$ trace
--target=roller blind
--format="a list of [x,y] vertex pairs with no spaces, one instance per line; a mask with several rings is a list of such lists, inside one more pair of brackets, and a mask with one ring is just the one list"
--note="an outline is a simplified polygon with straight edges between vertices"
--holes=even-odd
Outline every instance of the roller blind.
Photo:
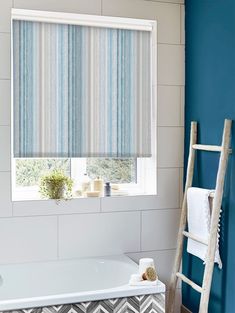
[[14,157],[141,157],[151,156],[151,47],[150,32],[146,31],[51,23],[19,20],[13,20],[13,141]]

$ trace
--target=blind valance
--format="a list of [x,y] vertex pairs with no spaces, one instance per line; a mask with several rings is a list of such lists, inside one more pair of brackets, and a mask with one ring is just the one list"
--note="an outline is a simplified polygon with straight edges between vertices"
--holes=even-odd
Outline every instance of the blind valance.
[[151,156],[151,33],[147,31],[86,26],[18,20],[13,20],[13,141],[14,157],[142,157]]

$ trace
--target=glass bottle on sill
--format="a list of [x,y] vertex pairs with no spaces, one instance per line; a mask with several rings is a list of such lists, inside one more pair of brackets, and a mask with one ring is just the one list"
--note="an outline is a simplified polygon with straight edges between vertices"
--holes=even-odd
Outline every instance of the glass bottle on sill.
[[84,173],[81,184],[82,194],[84,196],[86,196],[86,193],[89,191],[91,191],[91,181],[87,174],[88,173]]
[[98,176],[95,180],[94,178],[93,185],[93,190],[95,191],[99,191],[101,197],[102,195],[103,197],[104,189],[104,184],[103,179],[102,179]]
[[111,196],[111,189],[110,182],[106,182],[104,189],[104,196],[108,197]]

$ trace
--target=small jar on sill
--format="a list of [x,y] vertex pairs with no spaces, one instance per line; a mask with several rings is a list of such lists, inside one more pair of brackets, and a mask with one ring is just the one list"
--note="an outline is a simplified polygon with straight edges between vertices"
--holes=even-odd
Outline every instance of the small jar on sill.
[[104,188],[104,196],[106,197],[110,197],[111,195],[111,189],[110,182],[106,182]]

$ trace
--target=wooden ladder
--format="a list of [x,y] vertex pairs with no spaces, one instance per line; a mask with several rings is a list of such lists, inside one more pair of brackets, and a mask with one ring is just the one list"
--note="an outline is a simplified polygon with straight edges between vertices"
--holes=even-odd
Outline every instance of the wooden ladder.
[[[201,293],[199,313],[207,313],[213,272],[215,254],[217,242],[217,234],[222,201],[225,176],[227,166],[228,156],[231,151],[229,148],[230,144],[231,129],[232,121],[227,119],[225,119],[224,126],[223,137],[221,146],[197,144],[197,122],[191,122],[190,142],[188,162],[184,196],[183,199],[180,223],[178,237],[175,261],[174,264],[169,289],[169,294],[166,313],[174,313],[174,305],[177,280],[180,279],[189,285],[198,292]],[[219,167],[218,168],[215,191],[212,195],[213,198],[210,235],[207,241],[203,240],[197,236],[185,230],[187,223],[187,189],[192,186],[196,150],[201,150],[205,151],[218,152],[220,153]],[[204,244],[208,246],[207,250],[207,254],[204,272],[202,286],[198,285],[189,279],[183,274],[179,272],[180,270],[182,258],[184,236],[191,239]]]

